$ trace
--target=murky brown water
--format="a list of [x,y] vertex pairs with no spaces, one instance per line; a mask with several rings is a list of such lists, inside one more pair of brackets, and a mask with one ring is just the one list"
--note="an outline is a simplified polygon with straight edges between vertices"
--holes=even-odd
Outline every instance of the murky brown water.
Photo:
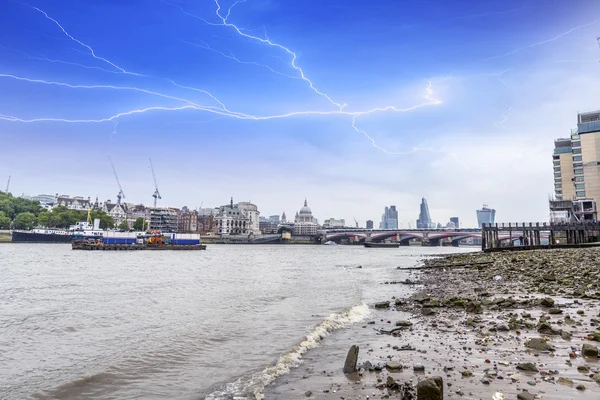
[[299,363],[303,354],[317,347],[322,339],[337,329],[349,326],[365,317],[370,311],[363,305],[388,296],[385,290],[400,289],[397,285],[380,285],[382,281],[399,279],[395,266],[414,265],[423,255],[462,251],[454,248],[433,248],[367,249],[356,246],[250,246],[214,245],[202,252],[92,252],[72,251],[69,245],[2,244],[0,248],[0,398],[5,399],[203,399],[230,399],[236,396],[251,398]]

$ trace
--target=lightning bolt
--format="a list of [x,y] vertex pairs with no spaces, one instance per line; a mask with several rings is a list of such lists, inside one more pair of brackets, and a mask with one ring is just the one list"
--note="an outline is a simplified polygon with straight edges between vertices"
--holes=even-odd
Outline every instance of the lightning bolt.
[[[316,88],[314,84],[305,74],[303,69],[297,65],[297,54],[288,48],[271,40],[268,36],[264,27],[266,39],[251,35],[245,30],[229,22],[232,9],[245,0],[240,0],[231,5],[224,16],[221,13],[221,7],[218,0],[215,0],[216,10],[215,12],[221,23],[213,23],[201,17],[188,13],[178,5],[162,0],[164,3],[177,8],[187,15],[198,19],[209,25],[226,27],[231,28],[241,36],[262,45],[270,46],[282,50],[290,57],[289,63],[299,76],[294,76],[281,73],[266,65],[243,61],[212,48],[208,44],[198,45],[242,64],[252,64],[267,68],[272,72],[294,79],[300,79],[306,82],[314,93],[328,100],[330,104],[335,105],[336,110],[305,110],[273,115],[253,115],[228,109],[225,103],[209,92],[205,90],[179,84],[172,80],[168,79],[171,84],[182,89],[194,91],[206,95],[218,105],[202,105],[188,99],[133,86],[95,85],[83,85],[29,78],[8,74],[0,74],[0,77],[40,84],[53,85],[77,89],[105,89],[134,91],[183,103],[181,105],[169,107],[165,106],[154,106],[122,112],[104,118],[86,119],[46,118],[33,118],[27,119],[9,115],[0,114],[0,119],[8,121],[27,123],[44,122],[91,123],[114,122],[113,133],[114,135],[120,118],[149,112],[162,111],[168,112],[172,111],[193,110],[216,114],[218,118],[228,117],[243,120],[261,121],[304,116],[332,116],[337,115],[351,117],[352,126],[355,131],[362,134],[370,140],[374,148],[391,155],[410,154],[420,150],[443,152],[431,149],[422,149],[415,147],[409,152],[391,152],[378,145],[370,135],[356,125],[358,117],[379,112],[409,112],[423,107],[441,104],[440,100],[434,97],[431,81],[426,88],[425,102],[406,108],[401,108],[391,105],[359,111],[346,111],[347,105],[333,100],[330,96]],[[107,59],[97,56],[94,50],[88,45],[75,38],[64,29],[61,24],[39,8],[32,7],[58,26],[68,38],[87,49],[93,58],[103,61],[118,71],[102,70],[107,72],[120,73],[139,76],[143,75],[127,71]],[[81,64],[64,62],[86,68],[95,68]],[[51,60],[44,56],[45,61],[54,62],[63,62],[58,60]],[[187,42],[193,45],[198,44]]]
[[545,40],[529,45],[517,48],[507,53],[487,58],[482,61],[487,61],[504,57],[509,56],[518,52],[554,41],[575,31],[595,24],[599,21],[595,20],[591,22],[583,25],[577,26],[565,32],[559,34],[549,39]]
[[92,47],[82,42],[71,35],[70,35],[58,21],[51,17],[44,11],[39,8],[32,6],[28,6],[31,8],[44,15],[46,19],[52,21],[62,32],[66,36],[71,40],[84,47],[88,50],[91,56],[96,59],[104,62],[108,64],[124,74],[139,76],[145,76],[140,74],[132,72],[127,71],[108,60],[102,57],[96,55]]
[[249,61],[243,61],[235,57],[231,52],[229,55],[222,52],[211,47],[205,42],[198,39],[194,39],[202,43],[200,44],[191,42],[183,40],[184,43],[194,46],[206,49],[216,53],[224,57],[225,58],[233,60],[241,64],[245,64],[258,66],[267,69],[272,72],[279,75],[293,79],[300,79],[300,77],[296,76],[289,75],[275,70],[271,67],[267,65],[255,62]]

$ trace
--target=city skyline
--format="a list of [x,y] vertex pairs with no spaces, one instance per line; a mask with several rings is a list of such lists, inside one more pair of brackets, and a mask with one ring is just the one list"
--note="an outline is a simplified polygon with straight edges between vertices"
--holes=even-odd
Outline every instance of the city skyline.
[[112,157],[128,202],[152,205],[154,188],[148,158],[153,160],[162,199],[158,205],[195,207],[226,204],[229,197],[253,201],[267,215],[297,210],[306,196],[319,219],[335,218],[379,221],[383,205],[396,204],[399,224],[406,227],[417,219],[419,198],[427,197],[433,219],[445,224],[451,216],[458,216],[465,227],[476,225],[475,210],[486,202],[499,211],[497,221],[548,221],[548,196],[554,188],[548,165],[554,138],[569,135],[577,112],[600,108],[596,93],[600,90],[598,45],[600,4],[591,2],[492,1],[475,5],[470,2],[393,2],[347,4],[335,1],[278,4],[267,0],[194,4],[153,0],[139,14],[139,5],[96,0],[91,2],[37,0],[29,5],[9,1],[0,17],[0,137],[3,149],[0,165],[0,190],[11,174],[11,193],[81,195],[115,200],[118,189],[107,157]]

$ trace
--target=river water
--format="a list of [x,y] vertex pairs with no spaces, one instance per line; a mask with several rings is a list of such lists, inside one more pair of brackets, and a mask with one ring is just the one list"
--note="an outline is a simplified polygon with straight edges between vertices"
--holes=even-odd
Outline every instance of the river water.
[[403,279],[409,275],[397,270],[396,266],[412,266],[426,256],[467,250],[452,248],[407,247],[396,249],[368,249],[358,246],[209,245],[207,252],[96,252],[72,251],[67,244],[1,244],[0,249],[0,399],[212,399],[255,398],[263,393],[264,388],[300,364],[305,353],[317,354],[322,340],[339,329],[353,326],[369,316],[369,304],[405,290],[402,285],[382,285],[386,281]]

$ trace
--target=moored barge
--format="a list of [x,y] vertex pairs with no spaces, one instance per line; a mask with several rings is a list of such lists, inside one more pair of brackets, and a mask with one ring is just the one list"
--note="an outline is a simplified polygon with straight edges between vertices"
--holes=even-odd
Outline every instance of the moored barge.
[[167,233],[163,234],[159,231],[152,231],[145,233],[139,233],[134,236],[130,234],[120,235],[116,237],[92,237],[77,239],[72,241],[72,249],[75,250],[206,250],[206,245],[200,244],[200,235],[188,234],[181,234]]

